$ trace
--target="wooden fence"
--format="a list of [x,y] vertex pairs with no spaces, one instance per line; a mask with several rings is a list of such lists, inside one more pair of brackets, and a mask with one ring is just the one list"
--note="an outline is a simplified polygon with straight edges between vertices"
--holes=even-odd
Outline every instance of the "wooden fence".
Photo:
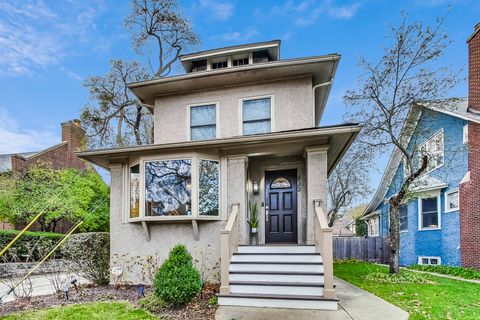
[[345,260],[354,258],[360,260],[381,263],[389,263],[389,252],[388,239],[383,237],[372,237],[368,238],[362,237],[334,237],[333,242],[333,253],[334,259]]

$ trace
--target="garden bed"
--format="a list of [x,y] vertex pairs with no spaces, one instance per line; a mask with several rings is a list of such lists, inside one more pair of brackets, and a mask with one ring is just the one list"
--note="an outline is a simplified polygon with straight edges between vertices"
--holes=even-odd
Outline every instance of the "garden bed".
[[[43,319],[30,311],[60,306],[65,307],[69,305],[79,304],[83,304],[91,302],[109,302],[128,301],[133,307],[138,307],[140,298],[138,291],[138,286],[123,286],[117,289],[112,286],[101,286],[97,287],[91,286],[81,288],[79,294],[72,290],[68,301],[61,296],[55,295],[48,295],[32,297],[29,299],[18,299],[15,301],[5,303],[0,305],[0,316],[4,316],[10,314],[28,310],[27,314],[21,314],[21,319]],[[218,288],[217,286],[207,286],[202,293],[185,306],[176,308],[172,307],[164,307],[156,314],[172,320],[183,319],[190,319],[194,320],[207,319],[214,319],[214,315],[216,310],[216,305],[212,305],[212,300]],[[152,290],[150,287],[145,287],[145,295],[150,294]],[[59,312],[57,310],[51,312]]]

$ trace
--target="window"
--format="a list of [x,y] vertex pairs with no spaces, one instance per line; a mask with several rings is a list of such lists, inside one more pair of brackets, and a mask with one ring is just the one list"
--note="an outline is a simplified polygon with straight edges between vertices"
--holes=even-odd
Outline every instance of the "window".
[[271,98],[260,98],[262,99],[243,100],[242,119],[243,117],[243,135],[256,134],[267,133],[271,131]]
[[145,163],[145,216],[170,216],[191,215],[191,159],[183,159],[181,160],[151,161]]
[[469,142],[468,141],[468,124],[467,124],[463,126],[463,143]]
[[459,208],[459,193],[458,189],[456,189],[445,193],[445,212],[449,212],[458,210]]
[[419,256],[418,259],[418,264],[421,265],[440,265],[441,263],[441,258],[439,257],[433,257],[423,256]]
[[280,189],[291,188],[291,184],[289,180],[283,177],[281,177],[273,180],[270,186],[271,189]]
[[233,66],[238,66],[247,65],[249,64],[249,60],[248,57],[246,58],[234,59],[233,62]]
[[130,167],[130,218],[135,218],[139,217],[140,193],[140,168],[139,163],[135,165]]
[[379,217],[377,216],[378,217],[374,217],[368,220],[368,236],[378,236],[379,234]]
[[216,69],[227,68],[227,61],[225,60],[226,61],[212,62],[211,67],[211,69]]
[[253,59],[253,63],[269,62],[269,57],[268,50],[259,50],[261,51],[256,51],[252,53]]
[[192,72],[203,71],[207,70],[207,60],[200,60],[198,61],[193,61],[192,64],[192,68],[191,70]]
[[199,215],[213,216],[217,216],[219,212],[219,164],[217,161],[203,160],[199,160]]
[[408,209],[407,205],[402,205],[400,208],[399,212],[400,226],[400,231],[407,231],[408,229]]
[[419,198],[419,209],[420,215],[419,220],[419,225],[421,230],[426,229],[435,229],[440,228],[439,196],[434,197],[424,198]]
[[429,172],[437,168],[441,167],[444,163],[444,135],[442,130],[430,139],[420,146],[419,165],[421,164],[422,158],[426,154],[428,157],[427,169],[426,172]]
[[194,106],[190,108],[190,140],[207,140],[216,138],[216,105],[206,105],[202,106]]

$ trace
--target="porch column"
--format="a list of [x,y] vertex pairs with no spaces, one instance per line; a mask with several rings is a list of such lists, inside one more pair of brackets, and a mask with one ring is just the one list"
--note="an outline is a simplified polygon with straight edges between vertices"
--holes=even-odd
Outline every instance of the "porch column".
[[313,147],[305,147],[305,156],[307,196],[307,212],[306,241],[308,245],[314,245],[314,217],[315,213],[314,204],[314,200],[321,200],[322,207],[325,213],[326,212],[327,194],[327,156],[328,146],[317,146]]
[[246,191],[247,173],[248,157],[242,154],[242,155],[227,156],[227,208],[231,208],[233,204],[240,204],[238,215],[238,234],[239,244],[244,245],[248,245],[247,213],[247,198]]

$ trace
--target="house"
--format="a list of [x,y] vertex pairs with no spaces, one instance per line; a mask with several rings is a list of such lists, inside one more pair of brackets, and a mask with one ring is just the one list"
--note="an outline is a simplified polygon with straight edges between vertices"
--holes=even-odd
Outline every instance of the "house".
[[[429,160],[426,172],[416,179],[409,189],[410,198],[400,209],[400,265],[418,264],[480,267],[480,245],[476,225],[480,220],[480,207],[478,203],[480,196],[480,164],[478,151],[480,119],[480,45],[479,26],[477,25],[474,35],[469,39],[469,98],[458,98],[436,101],[420,102],[413,105],[406,119],[406,123],[416,123],[416,129],[407,139],[405,144],[409,150],[419,150],[417,165],[422,154],[428,154]],[[400,185],[404,178],[405,166],[400,151],[395,149],[390,158],[378,188],[372,200],[366,209],[362,219],[367,222],[369,236],[389,236],[389,206],[388,199],[399,191]]]
[[[186,74],[129,84],[129,88],[154,114],[154,145],[81,152],[79,157],[111,170],[111,266],[123,269],[123,280],[132,283],[141,283],[141,263],[131,267],[129,261],[148,256],[166,257],[176,243],[185,243],[207,280],[215,280],[215,275],[220,275],[221,289],[218,304],[229,305],[322,309],[337,309],[337,301],[332,281],[332,231],[325,218],[328,176],[361,129],[355,124],[319,127],[320,122],[340,57],[336,54],[280,60],[280,41],[271,41],[204,51],[180,56]],[[259,210],[258,234],[252,235],[249,226],[248,203],[257,203]],[[259,246],[251,245],[254,237]]]
[[[58,144],[36,152],[32,152],[9,154],[4,154],[0,155],[0,173],[11,172],[15,174],[21,174],[28,170],[30,166],[41,163],[47,163],[56,169],[73,168],[82,170],[92,166],[76,156],[75,152],[86,148],[86,137],[84,129],[81,126],[79,120],[75,119],[61,124],[61,130],[62,142]],[[68,222],[61,221],[57,228],[58,232],[67,232],[72,225]],[[6,222],[0,223],[0,229],[23,229],[24,224],[13,226]],[[28,230],[33,231],[38,231],[42,228],[36,223]]]
[[344,237],[352,237],[356,235],[356,228],[355,221],[352,217],[348,216],[344,216],[339,219],[335,221],[332,228],[333,228],[333,236]]

